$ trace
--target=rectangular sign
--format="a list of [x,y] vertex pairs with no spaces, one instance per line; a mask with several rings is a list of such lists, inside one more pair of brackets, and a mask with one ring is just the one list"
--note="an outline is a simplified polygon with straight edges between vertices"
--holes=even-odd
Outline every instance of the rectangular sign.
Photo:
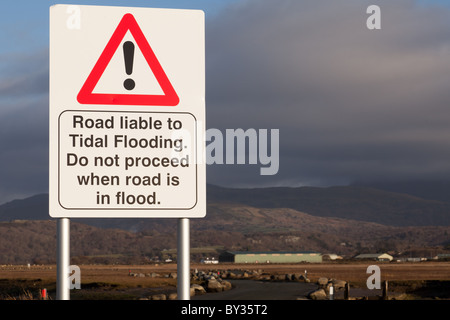
[[135,217],[188,218],[203,217],[206,213],[206,178],[204,158],[205,100],[204,13],[198,10],[160,9],[71,5],[57,5],[50,8],[50,137],[49,212],[52,217],[85,217],[126,218]]

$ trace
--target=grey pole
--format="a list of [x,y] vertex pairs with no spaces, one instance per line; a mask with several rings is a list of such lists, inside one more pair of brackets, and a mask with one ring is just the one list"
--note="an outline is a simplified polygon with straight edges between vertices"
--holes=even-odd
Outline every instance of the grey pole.
[[177,255],[177,280],[178,286],[177,290],[178,300],[190,300],[190,244],[189,223],[189,219],[185,218],[180,218],[178,221],[178,229],[177,234],[178,238],[177,240],[178,244]]
[[69,276],[70,254],[70,222],[69,218],[59,218],[57,221],[57,289],[56,296],[57,300],[70,300]]

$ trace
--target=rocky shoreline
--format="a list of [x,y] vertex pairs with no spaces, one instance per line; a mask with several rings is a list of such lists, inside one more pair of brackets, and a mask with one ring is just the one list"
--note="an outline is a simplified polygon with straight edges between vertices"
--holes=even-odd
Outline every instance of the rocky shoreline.
[[[256,270],[231,269],[229,270],[214,270],[200,271],[196,270],[191,273],[190,297],[212,293],[216,293],[233,289],[233,284],[228,280],[249,280],[275,282],[298,282],[311,283],[311,280],[307,277],[307,273],[288,273],[278,274],[265,272],[260,269]],[[348,300],[363,300],[388,299],[382,290],[372,290],[357,288],[352,288],[352,298],[350,295],[350,286],[349,282],[343,280],[321,277],[312,283],[317,284],[317,289],[310,292],[307,296],[298,298],[298,299],[321,300],[343,299]],[[171,292],[169,293],[158,293],[142,299],[155,300],[177,300],[177,292]],[[139,277],[154,277],[177,278],[177,273],[160,274],[156,273],[149,274],[135,273],[130,273],[130,276]],[[394,295],[391,293],[390,299],[398,299],[402,297],[398,295]]]
[[[201,295],[209,293],[216,293],[224,291],[231,290],[233,287],[229,280],[245,280],[268,281],[293,281],[309,283],[310,281],[305,274],[298,273],[276,274],[272,274],[258,270],[250,270],[232,269],[230,270],[216,270],[200,271],[196,270],[191,273],[191,279],[190,296]],[[168,294],[158,293],[143,299],[156,300],[177,300],[177,293],[166,293]],[[164,274],[164,275],[156,273],[147,274],[139,273],[131,273],[128,275],[135,277],[155,277],[176,278],[178,274],[174,273]]]

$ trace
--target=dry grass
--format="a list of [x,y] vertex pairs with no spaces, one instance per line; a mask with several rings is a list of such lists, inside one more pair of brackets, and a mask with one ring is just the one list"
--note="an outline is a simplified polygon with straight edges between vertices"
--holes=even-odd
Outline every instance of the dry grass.
[[23,290],[23,293],[18,295],[19,296],[13,296],[9,294],[5,295],[4,301],[5,300],[32,300],[39,299],[32,295],[34,294],[29,291],[30,290]]
[[[206,270],[224,270],[233,269],[256,270],[272,274],[295,273],[302,273],[306,270],[311,281],[316,281],[320,276],[348,281],[353,284],[364,284],[369,276],[366,272],[368,266],[374,264],[380,267],[382,281],[386,280],[404,283],[408,282],[431,281],[435,280],[444,281],[450,281],[450,262],[391,263],[371,262],[347,263],[295,264],[245,264],[241,265],[229,264],[208,265],[200,264],[191,264],[191,269]],[[177,272],[177,264],[165,264],[163,265],[80,265],[81,275],[81,288],[86,290],[73,290],[71,294],[73,297],[95,299],[131,299],[148,292],[160,290],[169,291],[176,291],[177,279],[162,277],[153,278],[148,276],[142,277],[134,277],[129,275],[130,273],[143,274],[157,273],[163,275]],[[36,299],[39,295],[39,290],[45,287],[53,296],[56,285],[56,266],[45,266],[0,266],[0,299]],[[7,292],[13,287],[14,294]]]
[[[450,280],[450,262],[391,263],[373,262],[298,264],[219,264],[215,265],[191,264],[191,269],[206,270],[216,269],[216,270],[239,269],[258,270],[271,273],[302,273],[307,270],[309,279],[315,280],[320,277],[326,277],[351,281],[365,281],[369,275],[366,272],[368,266],[374,264],[379,266],[381,270],[381,276],[383,280]],[[148,274],[154,272],[162,275],[177,271],[177,264],[163,264],[159,265],[80,265],[82,283],[97,282],[113,283],[128,286],[134,286],[138,284],[145,286],[153,286],[157,283],[173,284],[173,279],[142,277],[130,277],[129,273],[139,273]],[[48,266],[32,266],[28,268],[24,266],[0,266],[0,279],[39,279],[43,281],[56,281],[56,265]]]

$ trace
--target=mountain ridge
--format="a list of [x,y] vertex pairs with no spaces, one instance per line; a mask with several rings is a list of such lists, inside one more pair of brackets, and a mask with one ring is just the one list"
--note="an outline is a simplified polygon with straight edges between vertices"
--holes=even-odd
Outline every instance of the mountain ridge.
[[[231,189],[208,185],[207,215],[201,219],[190,219],[190,244],[192,248],[204,248],[201,254],[195,249],[193,259],[210,255],[217,256],[218,250],[257,251],[315,251],[323,253],[334,253],[345,256],[352,256],[358,253],[389,252],[401,255],[425,254],[450,251],[450,225],[427,226],[423,225],[401,226],[388,225],[389,219],[382,214],[377,219],[385,223],[351,218],[352,214],[379,201],[377,210],[391,212],[396,208],[403,208],[420,204],[414,218],[420,217],[427,213],[420,210],[425,204],[429,206],[428,210],[447,208],[445,202],[425,200],[417,197],[357,187],[347,188],[281,188],[258,190]],[[163,257],[176,248],[177,219],[78,219],[71,219],[71,255],[74,263],[141,263],[157,257]],[[56,246],[56,220],[48,216],[48,194],[41,194],[26,199],[12,201],[0,206],[0,263],[43,263],[54,262]],[[312,199],[308,206],[315,214],[288,207],[303,201],[293,201],[297,198],[301,200],[307,197]],[[326,216],[335,213],[336,205],[342,205],[341,212],[356,205],[350,215],[338,217]],[[315,208],[314,204],[325,202],[329,204]],[[371,217],[368,213],[360,215],[366,219]]]
[[412,195],[382,190],[369,187],[345,186],[338,186],[322,188],[316,187],[300,187],[296,188],[282,187],[243,189],[233,189],[213,186],[208,189],[208,201],[215,202],[221,201],[239,203],[262,208],[292,208],[315,216],[328,217],[334,217],[381,223],[385,225],[402,226],[450,225],[450,202],[425,199]]
[[[317,217],[291,209],[278,208],[272,209],[250,207],[239,204],[210,204],[210,213],[205,219],[190,219],[190,244],[193,260],[206,256],[216,256],[221,250],[250,251],[314,251],[322,253],[334,253],[348,258],[360,253],[388,252],[396,256],[424,255],[428,257],[441,252],[447,252],[450,248],[449,236],[450,226],[398,227],[388,226],[371,222],[366,222],[337,218]],[[175,258],[177,242],[177,219],[139,219],[134,222],[140,224],[136,231],[131,231],[120,228],[100,228],[86,224],[77,219],[71,219],[70,230],[72,263],[141,263],[158,257],[163,259],[168,253],[170,258]],[[0,264],[15,263],[54,263],[56,255],[56,219],[45,220],[14,220],[10,222],[0,222]]]
[[[390,226],[450,226],[450,202],[421,198],[415,195],[389,191],[363,186],[339,186],[322,188],[316,187],[278,187],[245,189],[225,188],[208,184],[207,189],[208,216],[210,209],[210,204],[221,203],[228,203],[239,204],[259,208],[289,208],[315,216],[322,217],[338,218],[372,222]],[[48,212],[48,194],[40,194],[21,200],[16,200],[0,205],[0,221],[6,221],[18,219],[50,219]],[[107,226],[113,223],[109,219],[79,219],[100,227],[102,220]],[[127,224],[136,224],[136,219],[131,219]]]

